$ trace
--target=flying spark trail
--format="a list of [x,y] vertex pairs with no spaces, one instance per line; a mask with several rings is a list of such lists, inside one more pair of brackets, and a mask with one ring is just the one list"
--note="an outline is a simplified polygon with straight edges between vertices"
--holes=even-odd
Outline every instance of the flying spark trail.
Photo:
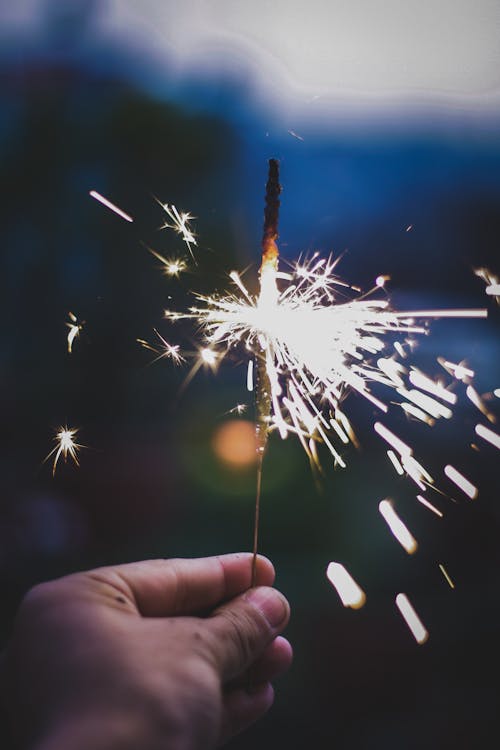
[[429,636],[428,632],[405,594],[399,593],[396,597],[395,601],[398,608],[406,622],[416,641],[420,645],[426,642]]
[[336,590],[344,607],[349,607],[354,609],[358,609],[362,607],[366,601],[366,597],[365,593],[352,577],[342,564],[335,562],[330,562],[327,568],[327,577]]
[[54,449],[48,454],[44,461],[46,461],[54,455],[52,475],[55,475],[56,469],[61,455],[65,463],[69,456],[78,467],[79,465],[78,452],[83,446],[76,443],[74,439],[78,432],[78,428],[70,428],[66,426],[61,426],[58,429],[54,438],[56,445]]
[[129,215],[95,190],[91,190],[88,194],[92,197],[114,212],[125,220],[129,222],[133,222],[133,218]]

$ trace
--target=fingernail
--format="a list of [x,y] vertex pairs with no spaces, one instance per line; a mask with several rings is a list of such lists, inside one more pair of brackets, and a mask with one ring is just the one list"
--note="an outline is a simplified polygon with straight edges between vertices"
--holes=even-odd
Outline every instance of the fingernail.
[[277,590],[270,587],[259,587],[250,590],[246,595],[246,599],[255,607],[260,610],[272,628],[278,628],[288,615],[288,604],[286,600]]

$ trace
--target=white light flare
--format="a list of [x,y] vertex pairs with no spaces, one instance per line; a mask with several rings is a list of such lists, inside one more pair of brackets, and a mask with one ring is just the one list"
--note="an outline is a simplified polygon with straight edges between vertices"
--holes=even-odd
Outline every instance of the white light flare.
[[394,536],[403,548],[409,554],[415,553],[418,547],[416,540],[403,522],[396,513],[390,500],[382,500],[379,505],[379,510]]
[[118,215],[125,220],[129,222],[133,222],[134,221],[132,217],[114,204],[95,190],[91,190],[89,193],[90,196]]
[[472,500],[476,499],[478,495],[478,488],[460,472],[453,466],[449,464],[445,466],[444,471],[445,475],[468,497]]
[[331,561],[328,566],[326,574],[330,582],[335,588],[344,607],[349,607],[353,609],[359,609],[365,604],[366,598],[365,593],[342,564]]
[[428,640],[429,634],[410,602],[407,596],[403,593],[399,593],[396,597],[395,602],[398,608],[410,630],[418,645],[422,645]]

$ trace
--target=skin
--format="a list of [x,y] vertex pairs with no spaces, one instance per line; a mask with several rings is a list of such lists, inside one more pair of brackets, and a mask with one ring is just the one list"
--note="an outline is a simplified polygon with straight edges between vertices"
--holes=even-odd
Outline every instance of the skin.
[[5,658],[3,676],[15,732],[24,747],[39,750],[197,750],[216,747],[260,718],[274,702],[271,681],[289,666],[293,655],[288,641],[279,635],[289,621],[289,606],[283,595],[273,588],[274,568],[266,558],[258,557],[256,588],[250,589],[251,554],[234,554],[211,558],[146,561],[79,573],[34,587],[23,600]]

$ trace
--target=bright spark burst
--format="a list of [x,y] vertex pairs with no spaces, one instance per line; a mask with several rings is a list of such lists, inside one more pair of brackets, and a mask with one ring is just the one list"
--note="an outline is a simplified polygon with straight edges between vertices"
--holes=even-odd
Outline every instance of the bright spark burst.
[[54,455],[52,474],[55,475],[56,469],[61,456],[66,463],[68,457],[72,459],[76,466],[79,466],[78,452],[83,446],[76,443],[74,439],[78,432],[78,428],[70,428],[67,426],[62,426],[57,429],[54,439],[56,446],[47,456],[44,460],[45,462]]
[[155,328],[154,331],[160,341],[160,345],[154,346],[147,341],[142,339],[137,339],[137,342],[144,348],[149,350],[158,355],[154,361],[165,358],[166,359],[170,359],[173,363],[177,365],[185,362],[185,357],[181,354],[179,345],[173,345],[166,341]]
[[187,266],[186,261],[181,258],[166,258],[156,251],[148,247],[148,251],[161,262],[164,275],[171,277],[177,277],[186,270]]
[[70,311],[68,312],[69,320],[65,323],[69,330],[67,337],[67,351],[71,355],[74,341],[78,336],[84,325],[85,321],[79,322],[76,316]]
[[[320,257],[317,252],[308,261],[296,265],[288,272],[279,272],[276,262],[261,265],[260,292],[256,297],[249,292],[238,273],[234,271],[229,276],[237,290],[222,296],[196,296],[198,303],[187,312],[165,311],[165,317],[170,320],[193,319],[200,325],[206,344],[197,355],[201,362],[213,368],[237,347],[248,355],[247,386],[250,391],[254,386],[254,361],[264,363],[270,386],[271,413],[268,418],[268,429],[278,431],[282,439],[291,434],[297,435],[313,466],[319,467],[315,443],[320,442],[326,445],[336,465],[346,467],[342,451],[347,442],[356,442],[354,431],[342,406],[348,391],[356,391],[383,413],[387,413],[397,393],[399,406],[409,414],[431,424],[439,418],[450,419],[457,396],[440,381],[435,381],[415,368],[404,365],[398,360],[398,350],[404,352],[409,348],[408,336],[427,333],[427,325],[415,322],[419,318],[464,317],[486,317],[486,310],[435,310],[400,312],[391,310],[388,300],[375,297],[379,283],[369,293],[353,295],[352,288],[334,273],[338,259]],[[375,430],[392,447],[391,460],[396,468],[400,465],[422,492],[435,481],[413,455],[413,449],[380,422],[375,422]],[[387,398],[381,398],[378,392],[386,390]]]
[[166,203],[162,203],[158,201],[170,220],[166,222],[161,228],[163,229],[168,228],[173,229],[177,234],[181,235],[183,240],[186,244],[193,258],[194,259],[192,247],[197,245],[196,237],[190,226],[190,222],[195,218],[188,212],[179,212],[175,205]]

